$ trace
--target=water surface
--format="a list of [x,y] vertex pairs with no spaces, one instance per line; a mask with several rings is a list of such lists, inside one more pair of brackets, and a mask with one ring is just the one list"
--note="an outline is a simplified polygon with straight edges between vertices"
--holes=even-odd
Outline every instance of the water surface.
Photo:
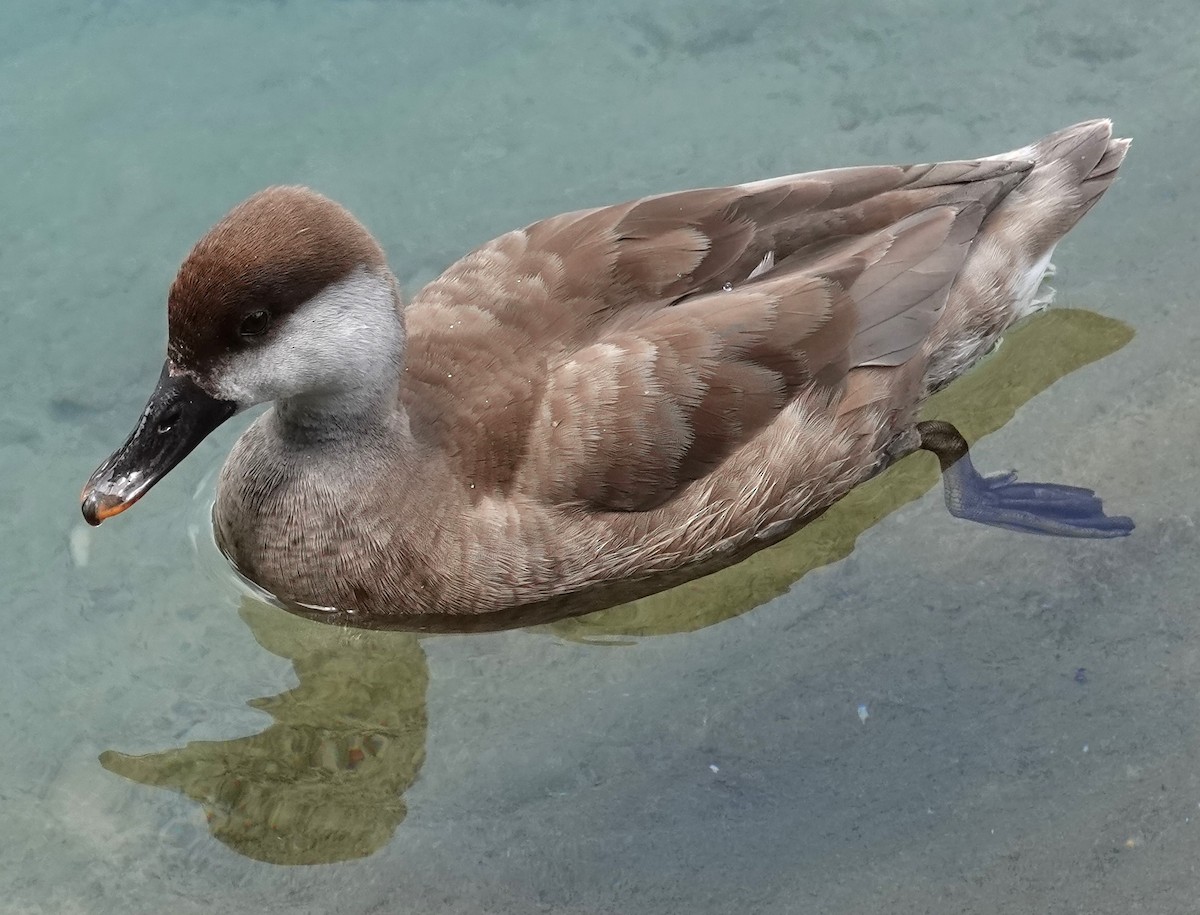
[[[967,7],[949,0],[562,2],[11,0],[0,8],[0,362],[2,551],[9,621],[0,648],[0,911],[39,912],[806,913],[1194,912],[1200,839],[1197,505],[1197,232],[1200,65],[1193,0],[1081,0]],[[906,461],[805,532],[726,574],[633,607],[524,632],[442,637],[334,631],[247,600],[231,582],[203,532],[212,474],[242,425],[222,429],[126,517],[82,533],[76,495],[87,474],[126,434],[162,364],[165,290],[190,244],[233,203],[268,183],[305,182],[344,202],[375,231],[410,289],[483,240],[543,215],[653,192],[844,164],[938,159],[997,152],[1098,114],[1136,141],[1117,184],[1057,253],[1060,312],[1017,332],[974,382],[952,388],[938,410],[973,428],[978,466],[1100,488],[1111,510],[1135,516],[1137,532],[1121,542],[1054,541],[965,524],[944,513],[931,458]]]

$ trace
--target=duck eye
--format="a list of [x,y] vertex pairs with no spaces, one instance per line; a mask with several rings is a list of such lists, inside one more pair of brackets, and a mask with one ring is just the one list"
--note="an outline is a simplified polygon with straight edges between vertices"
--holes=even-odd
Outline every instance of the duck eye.
[[261,309],[252,312],[245,317],[239,326],[238,334],[244,338],[256,338],[265,333],[269,324],[269,313],[265,310]]

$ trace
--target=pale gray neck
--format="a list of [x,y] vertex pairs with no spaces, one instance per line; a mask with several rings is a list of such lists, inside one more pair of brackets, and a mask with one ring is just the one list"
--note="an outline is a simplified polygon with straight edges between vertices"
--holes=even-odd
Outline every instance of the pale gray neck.
[[[382,277],[362,270],[321,293],[296,313],[303,316],[303,331],[339,337],[338,383],[276,400],[275,409],[281,433],[296,444],[317,444],[334,441],[353,448],[361,438],[376,438],[386,441],[400,431],[407,435],[407,421],[398,402],[397,393],[403,365],[405,332],[396,283],[389,273]],[[398,420],[404,429],[393,428]]]
[[398,403],[398,386],[403,368],[405,332],[397,285],[389,272],[361,267],[299,306],[264,346],[237,355],[220,372],[222,395],[244,406],[273,400],[276,432],[296,445],[340,442],[352,447],[358,437],[407,435],[407,422]]
[[395,413],[401,409],[396,402],[397,375],[391,384],[349,391],[301,395],[277,401],[273,407],[280,434],[295,444],[317,444],[336,441],[352,446],[357,439],[386,436],[393,423]]

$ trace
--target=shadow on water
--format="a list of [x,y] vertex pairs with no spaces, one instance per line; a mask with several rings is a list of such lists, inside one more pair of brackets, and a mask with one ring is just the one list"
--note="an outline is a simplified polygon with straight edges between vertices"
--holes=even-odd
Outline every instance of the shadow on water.
[[[368,855],[386,845],[407,813],[402,795],[417,778],[426,751],[428,666],[416,633],[348,630],[300,619],[272,606],[245,599],[240,614],[259,643],[270,652],[292,660],[300,686],[282,694],[249,702],[276,720],[260,734],[226,741],[195,741],[177,749],[137,757],[107,750],[99,759],[106,769],[138,783],[177,790],[203,806],[212,835],[240,854],[276,865],[329,863]],[[610,643],[638,637],[695,631],[744,613],[786,591],[807,572],[849,556],[859,535],[939,483],[935,458],[916,453],[855,490],[822,517],[789,538],[725,570],[624,605],[539,627],[567,640]],[[1059,309],[1037,316],[1010,333],[1004,346],[975,370],[930,400],[924,415],[952,421],[972,443],[1003,426],[1020,406],[1062,377],[1123,347],[1134,334],[1125,324],[1084,310]]]

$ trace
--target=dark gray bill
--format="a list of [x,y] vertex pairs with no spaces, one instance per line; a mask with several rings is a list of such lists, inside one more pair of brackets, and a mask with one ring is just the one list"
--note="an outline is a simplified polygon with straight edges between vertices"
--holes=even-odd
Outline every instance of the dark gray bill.
[[93,526],[121,512],[133,504],[182,460],[211,432],[237,411],[235,403],[214,399],[186,375],[171,375],[165,363],[158,383],[129,439],[101,466],[93,473],[82,493],[82,511],[86,521]]

